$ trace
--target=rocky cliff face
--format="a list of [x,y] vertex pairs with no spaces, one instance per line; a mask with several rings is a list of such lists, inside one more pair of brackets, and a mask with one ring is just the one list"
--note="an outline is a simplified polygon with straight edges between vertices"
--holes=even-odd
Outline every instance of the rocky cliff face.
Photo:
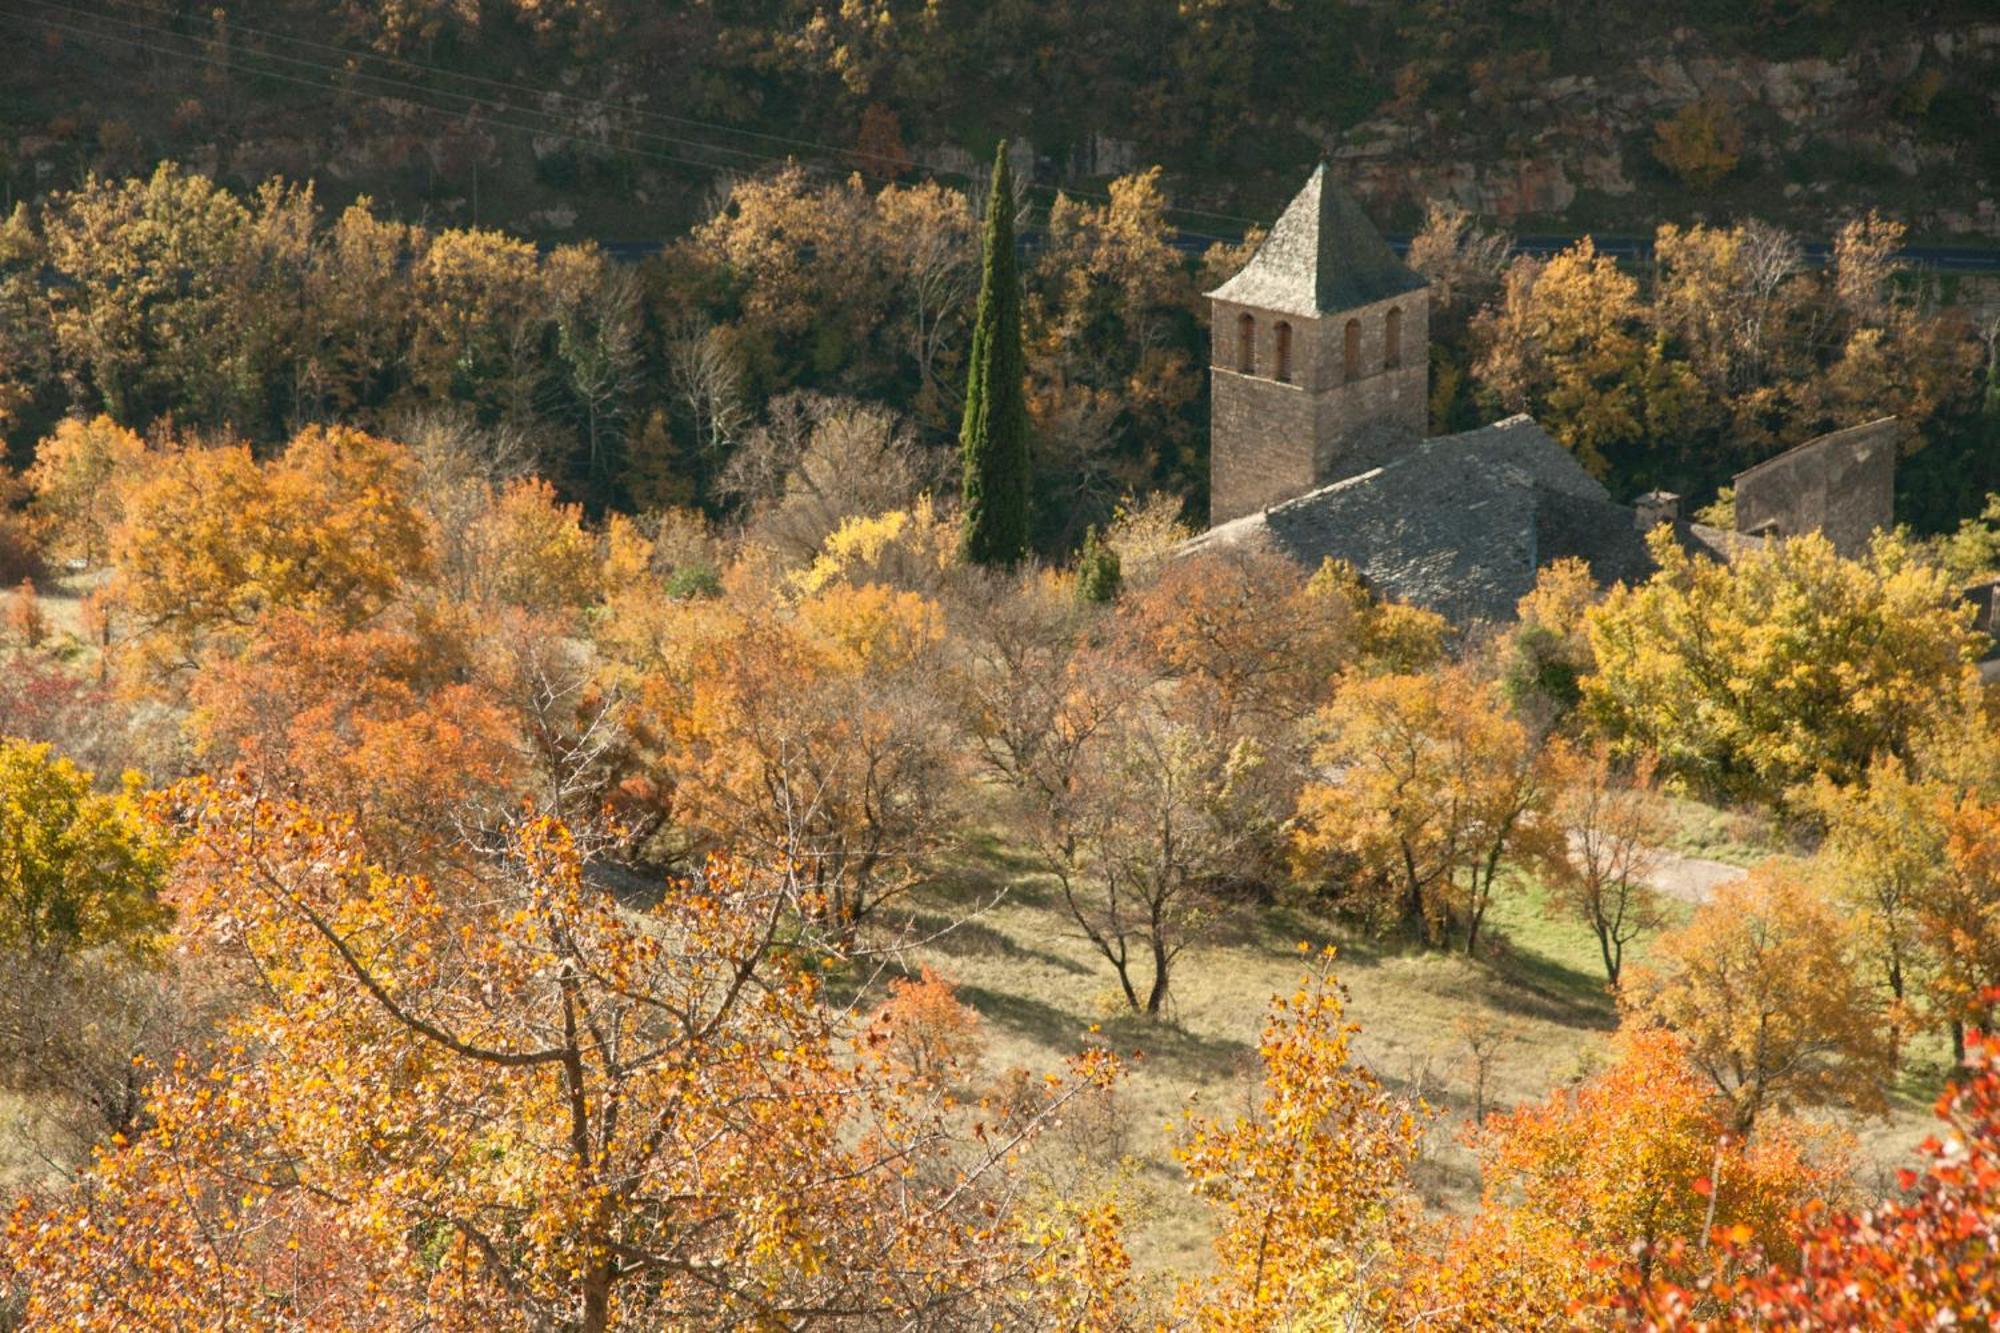
[[1707,198],[1692,197],[1694,209],[1778,211],[1770,195],[1814,204],[1816,212],[1883,201],[1921,234],[2000,238],[2000,154],[1993,127],[2000,126],[2000,21],[1855,50],[1841,57],[1775,61],[1717,57],[1696,32],[1684,30],[1589,74],[1495,76],[1461,91],[1432,89],[1345,131],[1304,124],[1378,206],[1449,196],[1480,213],[1514,221],[1569,213],[1584,203],[1596,218],[1624,214],[1616,200],[1683,188],[1653,156],[1656,126],[1692,104],[1714,103],[1740,137],[1740,161]]

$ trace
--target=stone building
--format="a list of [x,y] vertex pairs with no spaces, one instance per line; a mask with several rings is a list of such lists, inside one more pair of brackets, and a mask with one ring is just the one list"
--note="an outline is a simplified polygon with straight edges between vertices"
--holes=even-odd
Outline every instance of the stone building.
[[1898,425],[1892,418],[1817,438],[1736,476],[1736,531],[1718,530],[1680,519],[1677,496],[1656,492],[1622,506],[1531,418],[1520,416],[1462,434],[1428,439],[1428,289],[1423,279],[1400,262],[1351,197],[1320,166],[1242,270],[1209,294],[1212,305],[1211,529],[1182,548],[1189,551],[1250,547],[1283,554],[1311,568],[1330,558],[1347,561],[1377,591],[1464,622],[1509,620],[1542,566],[1561,557],[1581,557],[1601,583],[1642,580],[1653,567],[1644,534],[1664,521],[1687,548],[1725,561],[1771,537],[1823,530],[1844,555],[1858,554],[1876,528],[1890,525]]
[[1439,612],[1455,623],[1511,620],[1518,600],[1533,587],[1539,568],[1561,557],[1583,558],[1601,582],[1643,579],[1653,566],[1632,509],[1613,503],[1602,486],[1529,417],[1520,415],[1478,430],[1424,440],[1394,451],[1381,465],[1216,526],[1187,544],[1187,551],[1249,549],[1284,555],[1311,569],[1330,558],[1347,562],[1378,592]]
[[1816,530],[1824,534],[1840,555],[1851,558],[1864,553],[1875,530],[1892,527],[1895,467],[1902,435],[1902,425],[1893,417],[1822,435],[1736,475],[1734,482],[1736,532],[1752,537],[1793,536]]
[[1362,470],[1394,448],[1423,439],[1428,415],[1428,289],[1425,280],[1401,263],[1352,198],[1330,181],[1322,164],[1287,208],[1246,266],[1210,294],[1212,316],[1211,524],[1227,522]]

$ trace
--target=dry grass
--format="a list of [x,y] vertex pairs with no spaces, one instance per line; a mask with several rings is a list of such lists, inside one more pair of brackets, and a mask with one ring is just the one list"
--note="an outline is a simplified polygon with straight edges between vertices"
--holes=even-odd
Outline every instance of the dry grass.
[[[1176,1123],[1186,1109],[1226,1115],[1250,1106],[1258,1071],[1255,1048],[1269,998],[1294,986],[1302,971],[1296,945],[1336,943],[1352,1021],[1359,1025],[1354,1053],[1393,1090],[1419,1092],[1438,1112],[1416,1180],[1436,1208],[1463,1212],[1478,1201],[1477,1164],[1461,1138],[1473,1117],[1472,1031],[1502,1033],[1488,1076],[1487,1105],[1502,1109],[1532,1101],[1602,1065],[1617,1018],[1594,939],[1582,925],[1546,914],[1538,886],[1524,882],[1494,904],[1479,959],[1419,952],[1367,937],[1325,915],[1291,907],[1248,907],[1219,922],[1208,940],[1183,955],[1175,971],[1171,1012],[1158,1022],[1126,1012],[1111,971],[1069,923],[1051,886],[1022,853],[996,832],[968,843],[923,907],[933,928],[1005,887],[1004,901],[922,949],[923,959],[958,980],[961,996],[983,1015],[986,1053],[979,1073],[988,1080],[1013,1067],[1044,1072],[1093,1039],[1135,1056],[1116,1096],[1135,1257],[1156,1274],[1206,1267],[1210,1224],[1171,1159]],[[1862,1182],[1872,1190],[1929,1130],[1929,1103],[1942,1079],[1942,1067],[1919,1060],[1887,1119],[1855,1125],[1867,1158]]]
[[1719,808],[1685,797],[1668,798],[1673,833],[1667,845],[1681,854],[1749,868],[1788,849],[1782,832],[1767,813],[1747,808]]

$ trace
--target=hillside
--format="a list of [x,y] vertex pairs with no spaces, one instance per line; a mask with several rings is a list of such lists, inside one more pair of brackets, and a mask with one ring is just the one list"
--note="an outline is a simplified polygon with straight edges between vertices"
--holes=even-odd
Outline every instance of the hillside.
[[1185,230],[1233,236],[1274,209],[1318,156],[1338,161],[1386,224],[1413,230],[1426,200],[1444,196],[1525,230],[1647,232],[1656,221],[1760,215],[1819,237],[1864,205],[1902,217],[1920,240],[2000,238],[2000,164],[1992,135],[2000,24],[1974,0],[1923,5],[1783,0],[1749,6],[1513,0],[1304,5],[1225,0],[1194,6],[1139,0],[1100,5],[840,4],[779,0],[726,5],[504,0],[245,0],[211,7],[136,0],[100,5],[12,0],[0,12],[0,42],[37,55],[0,68],[0,180],[12,198],[170,157],[249,186],[271,174],[316,177],[334,202],[365,193],[407,216],[502,225],[546,237],[670,238],[699,218],[717,177],[758,170],[786,157],[886,178],[935,174],[962,185],[1001,135],[1031,150],[1037,186],[1086,187],[1152,162],[1166,165]]

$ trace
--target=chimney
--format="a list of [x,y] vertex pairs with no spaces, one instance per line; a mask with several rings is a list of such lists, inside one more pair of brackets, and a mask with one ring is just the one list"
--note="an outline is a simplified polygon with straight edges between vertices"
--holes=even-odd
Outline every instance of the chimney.
[[1634,502],[1636,527],[1643,533],[1662,523],[1672,523],[1678,521],[1681,496],[1676,494],[1655,489],[1640,496]]

